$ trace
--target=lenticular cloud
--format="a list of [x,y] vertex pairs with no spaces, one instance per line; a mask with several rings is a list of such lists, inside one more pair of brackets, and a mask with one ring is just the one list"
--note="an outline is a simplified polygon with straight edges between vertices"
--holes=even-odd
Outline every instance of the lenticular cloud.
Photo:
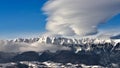
[[72,36],[77,35],[89,35],[96,34],[98,32],[97,27],[102,23],[104,23],[112,17],[120,12],[120,0],[50,0],[44,5],[43,9],[48,16],[47,22],[46,29],[51,32],[62,35]]

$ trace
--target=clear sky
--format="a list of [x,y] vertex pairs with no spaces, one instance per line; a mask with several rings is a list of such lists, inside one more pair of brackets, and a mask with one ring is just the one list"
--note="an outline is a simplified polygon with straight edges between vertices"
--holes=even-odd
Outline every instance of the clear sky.
[[[20,37],[17,35],[21,35],[25,33],[28,35],[34,34],[38,34],[44,32],[45,32],[45,28],[46,20],[45,22],[46,17],[43,13],[43,11],[41,9],[43,5],[47,0],[0,0],[0,38],[5,38],[16,37]],[[115,28],[119,29],[120,25],[120,14],[116,16],[107,22],[110,22],[105,24],[103,24],[102,26],[98,27],[103,30],[106,29],[113,28],[111,29]]]
[[25,33],[37,33],[44,32],[45,30],[45,19],[46,17],[40,9],[43,5],[46,0],[0,0],[0,37],[4,38],[5,37],[9,37],[13,36],[14,38],[14,36],[18,37],[15,35],[17,32],[17,36],[19,33],[19,35]]

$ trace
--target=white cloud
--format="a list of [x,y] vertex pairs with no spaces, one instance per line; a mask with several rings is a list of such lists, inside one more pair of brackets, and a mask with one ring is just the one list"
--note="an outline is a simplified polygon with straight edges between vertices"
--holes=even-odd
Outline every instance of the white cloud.
[[46,29],[51,32],[57,34],[69,36],[82,35],[90,35],[98,33],[98,28],[97,28],[100,24],[104,23],[115,15],[119,13],[120,11],[120,0],[50,0],[44,5],[43,9],[48,16],[47,22]]
[[29,45],[26,43],[11,42],[6,40],[0,40],[0,51],[7,52],[21,52],[20,48],[23,47],[25,47]]
[[[27,48],[29,50],[34,50],[32,51],[42,52],[48,50],[52,52],[55,52],[61,50],[70,50],[70,48],[68,47],[63,46],[59,45],[48,44],[42,43],[41,44],[38,40],[38,42],[36,42],[30,45],[32,46],[28,47]],[[26,51],[26,47],[25,49]],[[22,48],[22,50],[23,50],[23,49]]]
[[48,50],[52,52],[55,52],[59,50],[70,50],[70,48],[68,47],[66,47],[58,45],[54,45],[50,44],[40,43],[39,41],[34,43],[28,43],[16,42],[12,42],[4,40],[0,40],[0,51],[5,52],[22,52],[31,51],[42,52]]

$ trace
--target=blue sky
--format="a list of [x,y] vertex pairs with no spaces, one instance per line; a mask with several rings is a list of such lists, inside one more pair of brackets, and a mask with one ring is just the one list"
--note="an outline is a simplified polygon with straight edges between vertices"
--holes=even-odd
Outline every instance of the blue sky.
[[99,29],[103,29],[101,30],[108,29],[114,29],[119,31],[120,27],[120,14],[117,15],[113,17],[104,24],[100,25]]
[[[41,9],[43,5],[47,0],[0,0],[0,38],[7,38],[14,37],[18,37],[18,34],[21,35],[25,33],[28,35],[37,34],[47,31],[45,29],[46,20],[45,22],[46,17],[43,13],[43,11],[39,9]],[[120,14],[116,16],[115,17],[108,21],[108,23],[104,24],[103,23],[100,27],[99,25],[99,29],[103,29],[101,30],[107,29],[111,29],[115,28],[119,29],[120,25]]]
[[0,0],[0,38],[1,36],[3,37],[7,37],[11,36],[15,37],[13,35],[17,33],[19,34],[20,33],[30,33],[28,32],[33,33],[44,32],[45,30],[45,19],[46,17],[40,9],[43,5],[46,0]]

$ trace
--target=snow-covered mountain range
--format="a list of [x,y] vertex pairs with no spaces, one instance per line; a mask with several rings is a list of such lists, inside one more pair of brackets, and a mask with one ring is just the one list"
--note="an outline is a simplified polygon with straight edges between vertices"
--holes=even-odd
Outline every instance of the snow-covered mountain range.
[[102,43],[116,43],[120,42],[120,39],[109,39],[111,38],[106,39],[92,38],[83,38],[79,39],[71,38],[57,37],[51,37],[43,36],[45,37],[33,38],[27,39],[19,38],[12,40],[6,40],[9,42],[18,42],[31,43],[39,42],[40,43],[53,44],[57,45],[70,44],[82,44],[93,43],[91,44],[95,43],[93,44],[97,43],[95,44]]
[[98,67],[100,66],[104,68],[105,67],[120,67],[120,58],[119,60],[120,54],[120,39],[109,39],[91,38],[79,38],[81,39],[58,37],[49,37],[45,36],[43,37],[27,39],[24,39],[20,38],[12,40],[1,40],[0,43],[1,47],[0,56],[0,62],[15,62],[15,63],[19,61],[20,62],[25,61],[27,62],[32,61],[36,61],[37,63],[41,63],[50,61],[52,63],[59,64],[59,62],[62,66],[62,64],[66,64],[71,63],[71,66],[74,65],[78,64],[78,66],[82,64],[89,65],[87,66],[92,66],[97,65]]

